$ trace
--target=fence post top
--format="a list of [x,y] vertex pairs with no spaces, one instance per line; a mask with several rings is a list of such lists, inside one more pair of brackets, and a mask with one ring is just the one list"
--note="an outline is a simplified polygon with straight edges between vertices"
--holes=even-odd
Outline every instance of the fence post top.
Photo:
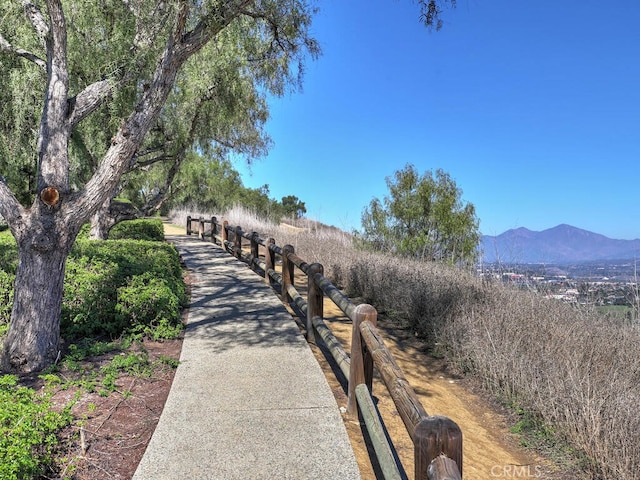
[[322,273],[324,272],[324,268],[322,264],[316,262],[309,265],[308,270],[308,272],[309,276],[310,276],[316,273]]
[[361,304],[356,306],[355,312],[358,314],[364,314],[362,315],[371,314],[377,314],[377,311],[372,305],[368,304]]
[[294,253],[295,251],[295,249],[293,245],[287,244],[282,249],[283,253],[287,254],[290,253]]
[[426,436],[436,435],[437,438],[442,439],[441,435],[446,432],[446,435],[451,435],[454,437],[458,437],[461,441],[462,437],[462,431],[455,421],[447,417],[436,415],[432,416],[431,415],[422,418],[416,425],[415,428],[416,437],[419,433]]

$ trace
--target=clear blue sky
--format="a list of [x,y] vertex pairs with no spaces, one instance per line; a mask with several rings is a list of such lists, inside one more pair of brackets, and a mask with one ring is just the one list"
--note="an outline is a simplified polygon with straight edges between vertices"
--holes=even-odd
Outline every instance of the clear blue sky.
[[450,173],[463,192],[463,199],[475,205],[482,233],[494,235],[519,226],[539,231],[564,223],[619,239],[640,239],[640,0],[458,0],[457,8],[445,11],[443,30],[430,32],[418,21],[419,8],[413,0],[322,0],[312,30],[323,48],[323,56],[307,65],[303,91],[273,100],[267,129],[276,144],[268,156],[254,163],[250,172],[240,163],[236,163],[247,187],[269,184],[272,198],[293,194],[306,203],[308,217],[345,229],[359,228],[362,210],[375,197],[382,199],[387,193],[385,178],[411,162],[421,172],[441,168]]

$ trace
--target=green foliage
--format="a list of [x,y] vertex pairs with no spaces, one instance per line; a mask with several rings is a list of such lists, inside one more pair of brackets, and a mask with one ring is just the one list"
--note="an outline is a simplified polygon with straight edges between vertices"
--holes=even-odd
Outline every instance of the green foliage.
[[220,213],[229,210],[238,205],[242,205],[246,209],[273,220],[278,223],[282,216],[286,215],[283,204],[271,198],[268,184],[256,189],[244,187],[239,173],[228,159],[221,159],[209,158],[192,152],[188,155],[172,187],[172,199],[167,206],[177,208],[187,205],[191,211],[214,212]]
[[8,232],[0,234],[0,269],[8,273],[15,274],[18,261],[17,247],[14,237]]
[[363,233],[360,238],[364,245],[374,249],[423,260],[443,260],[453,264],[465,263],[470,264],[476,260],[479,240],[479,225],[474,206],[469,203],[463,204],[461,197],[462,192],[447,173],[439,169],[434,173],[429,171],[420,176],[413,165],[408,165],[402,170],[396,171],[393,177],[387,177],[386,181],[390,194],[382,202],[375,197],[362,214]]
[[178,309],[180,301],[170,287],[168,282],[160,278],[156,278],[152,272],[147,272],[132,278],[128,285],[118,289],[118,302],[115,309],[119,323],[124,324],[128,322],[133,327],[141,325],[157,325],[163,321],[170,324],[177,324],[180,318]]
[[113,240],[122,239],[126,239],[152,241],[159,241],[161,242],[165,240],[163,227],[161,218],[155,219],[141,219],[124,221],[117,224],[113,227],[109,233],[109,239]]
[[0,336],[5,333],[3,330],[7,328],[10,320],[13,303],[13,299],[15,275],[6,272],[0,269]]
[[[62,378],[54,373],[59,368],[55,366],[39,377],[58,389],[66,389],[72,387],[77,387],[89,393],[96,392],[102,396],[107,396],[117,390],[117,382],[122,374],[132,376],[150,378],[157,369],[169,368],[176,369],[179,362],[163,355],[152,363],[148,353],[140,339],[138,334],[129,334],[115,341],[106,342],[89,339],[82,339],[78,343],[70,344],[67,352],[63,357],[60,363],[65,368],[75,373],[74,379]],[[110,361],[98,369],[94,368],[94,363],[88,361],[91,357],[107,355],[112,357]]]
[[299,200],[297,196],[291,195],[282,198],[282,202],[283,212],[285,216],[295,219],[298,219],[303,216],[307,212],[306,208],[305,203]]
[[121,274],[119,265],[115,262],[103,261],[86,256],[67,260],[67,267],[64,290],[61,320],[61,328],[63,337],[76,338],[103,334],[116,335],[123,330],[123,326],[112,321],[113,315],[117,302],[117,285],[125,281]]
[[171,205],[198,205],[202,211],[224,211],[240,201],[241,192],[244,188],[239,172],[235,169],[229,160],[209,158],[195,153],[190,153],[185,160],[179,173],[173,184]]
[[16,242],[9,232],[4,232],[0,234],[0,338],[6,333],[10,319],[13,304],[14,284],[18,258]]
[[[67,267],[61,323],[62,335],[71,338],[102,335],[117,336],[126,332],[139,331],[141,325],[148,327],[162,326],[164,332],[168,331],[167,324],[180,329],[179,308],[187,302],[179,257],[174,247],[165,243],[135,240],[99,241],[82,240],[76,243],[67,262]],[[161,335],[156,332],[152,336]]]
[[147,351],[139,351],[141,352],[123,353],[117,355],[106,365],[99,370],[102,377],[101,384],[103,390],[101,392],[104,396],[116,390],[116,382],[122,372],[133,376],[146,377],[151,377],[152,370]]
[[51,404],[48,395],[38,395],[31,389],[17,385],[17,377],[6,375],[0,377],[0,478],[8,480],[28,480],[44,473],[47,466],[51,461],[53,450],[58,442],[55,435],[58,430],[71,422],[70,406],[60,412],[51,411]]

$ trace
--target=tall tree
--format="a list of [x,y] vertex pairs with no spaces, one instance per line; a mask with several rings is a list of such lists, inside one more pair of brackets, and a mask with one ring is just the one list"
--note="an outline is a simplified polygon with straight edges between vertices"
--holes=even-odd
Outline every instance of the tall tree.
[[[237,156],[242,156],[248,162],[257,157],[265,154],[270,144],[270,138],[263,129],[268,116],[266,92],[279,96],[287,84],[293,86],[299,83],[275,64],[279,59],[268,53],[272,47],[264,37],[247,35],[246,28],[231,27],[188,61],[178,76],[174,87],[161,113],[139,149],[133,157],[113,196],[98,209],[92,220],[92,237],[105,239],[109,229],[120,220],[155,214],[176,190],[171,187],[189,151],[195,148],[205,158],[217,162],[232,152]],[[132,201],[124,203],[112,200],[116,195],[124,195]]]
[[302,202],[298,197],[293,195],[282,197],[282,202],[284,214],[292,218],[297,219],[301,217],[306,213],[306,209],[305,202]]
[[476,259],[479,240],[479,224],[473,204],[461,202],[462,192],[448,174],[440,169],[420,175],[413,165],[408,165],[403,169],[395,172],[394,177],[387,177],[386,182],[389,189],[389,196],[384,197],[383,202],[375,197],[361,215],[363,231],[361,238],[365,244],[375,249],[424,260],[442,260],[456,264],[472,264]]
[[[159,116],[187,61],[229,29],[240,28],[248,35],[263,38],[271,47],[265,54],[272,55],[282,72],[288,76],[309,52],[315,53],[318,47],[308,33],[313,8],[304,0],[210,0],[194,2],[182,0],[156,2],[151,0],[90,2],[47,0],[41,3],[22,0],[23,12],[12,2],[2,1],[5,14],[0,39],[1,52],[16,57],[22,62],[15,74],[41,77],[44,96],[37,132],[32,132],[37,162],[34,197],[30,206],[24,206],[5,181],[0,182],[0,210],[18,244],[19,258],[10,328],[2,354],[2,365],[5,370],[35,371],[54,362],[60,351],[59,324],[66,258],[81,226],[112,194],[119,180]],[[74,133],[82,121],[101,108],[107,106],[120,112],[117,125],[107,134],[109,145],[88,182],[73,185],[71,148]],[[74,23],[67,23],[67,15],[96,24],[95,35],[82,42],[69,42]],[[90,56],[97,64],[90,77],[77,76],[70,59]],[[111,124],[103,126],[106,131],[115,123],[115,116],[110,116]],[[1,154],[11,156],[11,149]]]

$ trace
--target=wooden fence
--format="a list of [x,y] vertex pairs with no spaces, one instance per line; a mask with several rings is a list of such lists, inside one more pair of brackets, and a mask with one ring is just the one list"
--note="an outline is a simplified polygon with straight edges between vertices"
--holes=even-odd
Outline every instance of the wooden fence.
[[[376,327],[377,313],[373,306],[365,304],[356,306],[324,276],[323,267],[320,263],[309,264],[299,257],[291,245],[277,246],[273,238],[262,240],[256,232],[245,233],[240,226],[232,227],[226,222],[218,223],[216,217],[195,219],[189,216],[186,225],[187,236],[195,232],[202,241],[208,239],[222,246],[233,255],[246,262],[255,270],[262,270],[266,283],[279,285],[282,301],[298,313],[306,327],[307,340],[313,342],[317,336],[322,339],[348,383],[347,414],[355,418],[359,412],[368,432],[384,479],[403,479],[402,469],[372,396],[373,373],[375,368],[387,389],[414,445],[415,480],[454,480],[462,478],[462,433],[457,424],[448,418],[440,416],[429,416],[384,342]],[[349,355],[323,321],[323,302],[326,295],[353,322],[350,353]],[[295,287],[294,276],[296,267],[307,276],[307,291],[306,300]],[[279,257],[281,264],[281,273],[274,270]],[[259,246],[263,247],[264,257],[259,256]],[[195,221],[197,229],[191,228]],[[212,226],[205,230],[206,223]]]

